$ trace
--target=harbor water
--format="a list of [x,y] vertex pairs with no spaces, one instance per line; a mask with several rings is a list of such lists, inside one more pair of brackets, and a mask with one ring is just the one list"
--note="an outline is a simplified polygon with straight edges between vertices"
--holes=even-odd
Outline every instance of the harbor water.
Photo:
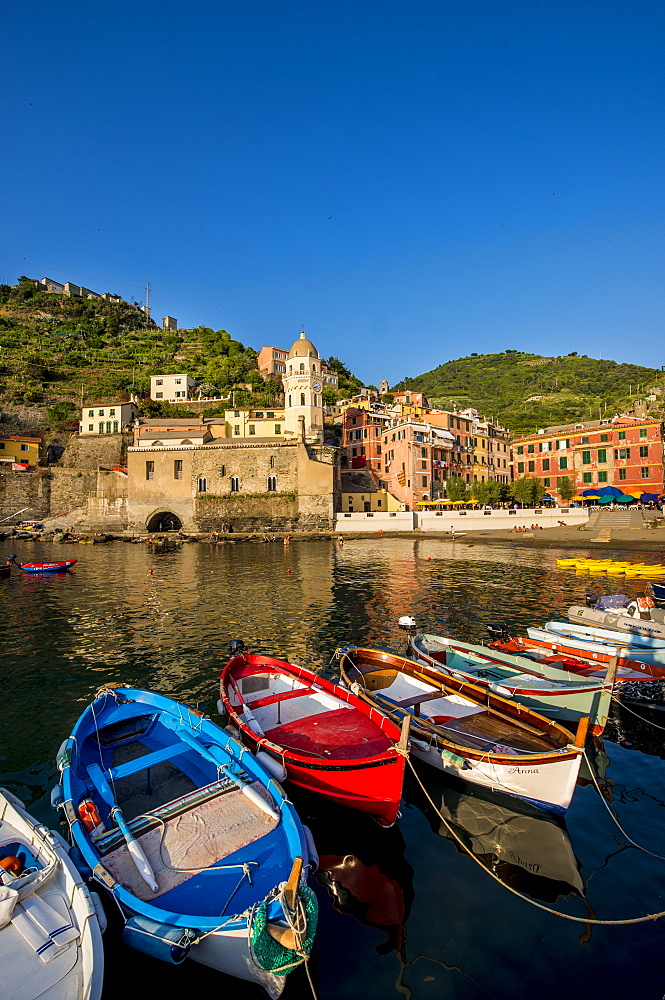
[[[482,794],[419,763],[406,781],[401,819],[392,830],[382,830],[369,819],[291,792],[302,818],[311,826],[320,856],[320,869],[311,881],[320,902],[319,930],[309,972],[318,999],[508,1000],[534,994],[541,1000],[584,997],[661,999],[665,991],[663,952],[664,920],[609,926],[592,925],[588,920],[623,920],[665,910],[665,713],[631,705],[632,712],[615,705],[604,737],[590,742],[573,800],[563,822],[498,795]],[[41,821],[57,827],[59,819],[49,806],[57,749],[98,687],[110,682],[149,688],[202,708],[217,722],[218,679],[229,639],[241,638],[253,650],[335,675],[334,650],[350,643],[405,649],[397,618],[413,614],[424,629],[475,642],[486,640],[485,623],[504,622],[514,634],[562,614],[588,592],[640,594],[645,582],[584,576],[555,568],[558,552],[434,540],[377,537],[365,540],[256,543],[190,544],[158,554],[143,544],[53,545],[14,539],[0,543],[0,563],[13,551],[20,561],[78,558],[71,573],[1,579],[4,708],[0,741],[0,784],[18,795]],[[124,949],[110,903],[104,998],[176,997],[202,994],[259,1000],[262,991],[189,962],[169,967]],[[288,979],[285,1000],[313,996],[303,968]],[[580,918],[582,923],[559,918],[550,910]]]

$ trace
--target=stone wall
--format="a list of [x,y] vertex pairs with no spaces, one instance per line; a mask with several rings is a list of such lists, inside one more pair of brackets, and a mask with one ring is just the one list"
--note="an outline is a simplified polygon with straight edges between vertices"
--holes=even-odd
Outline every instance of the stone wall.
[[131,435],[127,438],[121,434],[73,436],[69,441],[61,458],[60,463],[63,468],[82,470],[95,470],[100,466],[111,470],[114,465],[121,465],[125,463],[127,442],[131,443]]
[[[55,468],[23,472],[0,471],[0,520],[13,516],[18,511],[28,507],[18,519],[40,520],[64,514],[87,505],[89,494],[96,495],[98,486],[97,472]],[[118,487],[111,491],[114,496],[118,491]]]
[[[2,469],[0,473],[0,521],[4,521],[5,526],[11,524],[17,511],[24,511],[16,518],[20,520],[41,520],[49,515],[50,509],[50,494],[51,480],[48,472],[44,470],[28,472],[13,472]],[[0,524],[0,532],[4,526]]]
[[197,497],[195,518],[198,531],[220,531],[223,523],[227,523],[236,531],[293,531],[300,527],[298,505],[297,499],[292,495],[281,496],[276,494],[261,497],[237,494],[221,497],[204,494]]
[[87,504],[88,496],[96,491],[97,485],[97,473],[89,471],[85,472],[69,469],[51,468],[49,472],[50,476],[50,513],[52,517],[63,514]]

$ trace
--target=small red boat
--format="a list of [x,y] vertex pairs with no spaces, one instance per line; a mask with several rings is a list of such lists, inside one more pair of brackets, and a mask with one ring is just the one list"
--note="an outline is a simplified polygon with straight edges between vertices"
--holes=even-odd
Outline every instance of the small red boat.
[[54,562],[49,562],[15,563],[23,572],[34,574],[39,573],[49,573],[66,571],[75,564],[77,559]]
[[390,826],[397,820],[405,768],[406,732],[403,738],[397,725],[351,692],[304,668],[270,657],[245,653],[243,644],[237,641],[230,644],[230,652],[235,653],[223,669],[220,679],[220,709],[240,732],[244,741],[255,751],[262,751],[285,769],[287,778],[298,786],[319,794],[341,805],[369,813],[383,826]]

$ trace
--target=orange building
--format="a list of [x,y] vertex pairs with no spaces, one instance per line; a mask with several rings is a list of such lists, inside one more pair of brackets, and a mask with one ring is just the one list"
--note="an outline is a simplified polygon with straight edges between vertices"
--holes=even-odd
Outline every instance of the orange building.
[[558,484],[560,479],[567,476],[572,479],[578,493],[597,487],[614,486],[629,494],[638,491],[660,495],[663,491],[664,438],[662,421],[620,416],[615,418],[546,428],[536,434],[515,439],[513,443],[513,459],[516,478],[537,476],[554,497],[559,499]]

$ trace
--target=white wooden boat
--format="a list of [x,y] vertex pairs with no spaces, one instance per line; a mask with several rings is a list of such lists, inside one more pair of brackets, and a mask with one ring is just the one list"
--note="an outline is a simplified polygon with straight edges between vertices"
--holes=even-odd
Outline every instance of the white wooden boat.
[[589,719],[580,720],[575,737],[562,726],[516,703],[497,696],[478,686],[396,655],[381,650],[350,647],[339,651],[341,675],[344,683],[399,723],[408,714],[411,726],[410,753],[441,771],[457,775],[470,782],[525,799],[554,812],[563,812],[570,804],[580,766]]
[[[98,1000],[101,994],[104,962],[100,920],[104,915],[98,897],[87,889],[69,856],[67,846],[58,834],[39,824],[25,809],[21,801],[5,789],[0,789],[0,856],[3,860],[0,890],[0,997],[6,1000]],[[17,874],[5,873],[6,867]]]
[[546,628],[564,635],[578,636],[588,641],[594,641],[639,648],[651,651],[659,651],[665,653],[665,638],[622,631],[618,629],[574,622],[565,622],[551,621],[546,623]]

